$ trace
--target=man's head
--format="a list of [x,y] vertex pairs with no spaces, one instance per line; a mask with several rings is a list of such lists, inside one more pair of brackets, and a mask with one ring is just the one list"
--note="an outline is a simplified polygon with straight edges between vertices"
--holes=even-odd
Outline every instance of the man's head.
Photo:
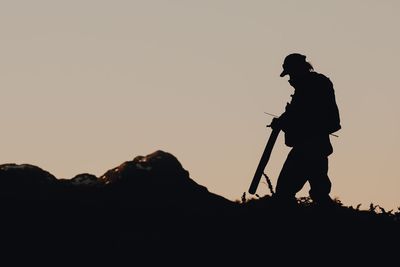
[[309,72],[313,69],[312,65],[308,62],[306,60],[306,56],[298,53],[292,53],[285,57],[283,65],[283,70],[281,74],[280,73],[280,77],[284,77],[286,75],[295,76],[299,76]]

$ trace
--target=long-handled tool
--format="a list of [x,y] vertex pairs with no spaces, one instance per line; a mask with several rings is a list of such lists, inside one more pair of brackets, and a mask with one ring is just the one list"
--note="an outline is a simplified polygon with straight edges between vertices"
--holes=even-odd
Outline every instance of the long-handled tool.
[[268,162],[273,148],[277,138],[280,132],[280,129],[273,129],[271,133],[263,153],[258,165],[255,173],[248,191],[251,194],[255,194],[259,183],[261,178],[264,173],[264,170]]
[[[275,118],[278,118],[278,116],[274,114],[266,112],[263,112],[266,114],[271,116]],[[338,135],[332,133],[329,135],[336,137],[340,137]]]

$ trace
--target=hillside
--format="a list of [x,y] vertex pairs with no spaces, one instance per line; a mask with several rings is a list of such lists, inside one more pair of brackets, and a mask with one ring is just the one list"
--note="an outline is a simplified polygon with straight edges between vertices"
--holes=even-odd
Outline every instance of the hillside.
[[234,202],[212,193],[191,179],[189,173],[172,154],[160,150],[146,156],[139,156],[108,171],[99,177],[86,173],[78,175],[71,179],[59,179],[39,167],[27,164],[0,164],[0,196],[2,216],[0,228],[2,256],[11,257],[13,261],[48,262],[69,262],[75,265],[86,263],[95,264],[109,262],[115,266],[145,262],[147,266],[181,262],[185,264],[202,263],[209,265],[250,264],[265,264],[295,262],[297,266],[330,263],[344,264],[353,261],[357,263],[379,263],[396,261],[396,255],[400,238],[400,211],[387,211],[381,207],[372,205],[367,211],[354,207],[348,207],[338,201],[334,207],[326,208],[316,206],[307,198],[298,199],[298,205],[283,206],[275,201],[273,196],[266,196],[256,199],[242,199]]

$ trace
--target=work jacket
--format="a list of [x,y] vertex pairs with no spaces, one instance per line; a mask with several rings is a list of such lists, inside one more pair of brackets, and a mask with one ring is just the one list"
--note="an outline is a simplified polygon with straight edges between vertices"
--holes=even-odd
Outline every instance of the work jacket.
[[295,81],[291,80],[289,81],[295,90],[291,100],[287,105],[285,111],[280,117],[280,125],[285,134],[285,142],[287,146],[294,147],[305,147],[316,150],[329,155],[332,151],[332,147],[330,142],[329,135],[341,129],[339,112],[337,107],[333,85],[329,78],[321,74],[314,72],[310,73]]

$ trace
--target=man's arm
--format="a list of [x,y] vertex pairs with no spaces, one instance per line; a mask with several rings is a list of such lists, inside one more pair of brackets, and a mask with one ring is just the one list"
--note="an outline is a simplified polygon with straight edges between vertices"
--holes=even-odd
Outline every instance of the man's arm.
[[277,129],[285,131],[288,127],[289,122],[290,118],[291,108],[291,104],[289,103],[288,102],[285,108],[285,112],[281,114],[281,116],[277,118],[276,117],[274,118],[273,119],[270,125],[267,125],[273,129]]

